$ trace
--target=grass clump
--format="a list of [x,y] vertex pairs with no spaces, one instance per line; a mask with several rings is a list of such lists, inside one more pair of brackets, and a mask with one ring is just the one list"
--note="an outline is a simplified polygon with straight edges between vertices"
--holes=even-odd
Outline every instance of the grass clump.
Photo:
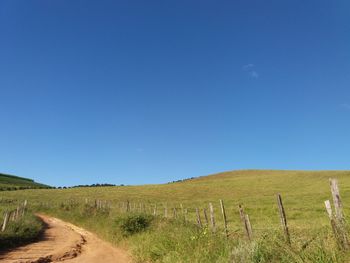
[[4,232],[0,232],[0,250],[17,247],[18,246],[23,245],[36,240],[39,237],[43,230],[43,226],[42,222],[33,215],[26,215],[21,219],[15,222],[9,222],[8,226]]
[[[337,249],[337,244],[330,234],[326,232],[316,236],[310,240],[305,240],[305,238],[297,238],[293,239],[291,244],[286,243],[282,235],[279,233],[272,231],[264,231],[266,232],[252,242],[244,242],[237,245],[232,249],[231,262],[238,263],[248,262],[255,263],[315,263],[313,262],[322,263],[336,263],[349,262],[348,253]],[[313,233],[309,233],[311,237]]]
[[232,240],[227,241],[224,235],[219,234],[213,234],[206,228],[200,230],[196,225],[179,220],[172,220],[161,218],[155,218],[149,230],[129,237],[127,241],[134,257],[135,262],[163,262],[167,263],[174,262],[201,262],[205,263],[218,262],[228,262],[230,255],[230,251],[234,241]]
[[149,227],[153,217],[149,216],[140,214],[138,215],[130,215],[126,217],[119,220],[119,226],[123,235],[124,236],[128,236],[144,231]]

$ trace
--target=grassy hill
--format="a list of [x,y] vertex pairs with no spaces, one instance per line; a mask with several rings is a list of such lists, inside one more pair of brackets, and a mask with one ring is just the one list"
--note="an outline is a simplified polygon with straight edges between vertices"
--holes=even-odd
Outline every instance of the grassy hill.
[[16,190],[23,189],[31,189],[48,188],[49,186],[42,184],[34,182],[34,180],[17,176],[0,173],[0,191]]
[[309,227],[308,219],[312,218],[314,223],[311,227],[317,226],[317,224],[329,224],[324,209],[324,200],[331,198],[329,187],[329,178],[338,178],[346,213],[350,213],[350,171],[289,171],[267,170],[240,170],[238,171],[231,171],[174,183],[155,185],[129,186],[59,189],[41,190],[17,193],[8,193],[4,196],[20,198],[22,195],[35,201],[48,200],[55,200],[56,202],[73,199],[82,201],[86,199],[92,200],[96,199],[117,202],[122,202],[128,200],[135,203],[156,204],[162,208],[165,204],[170,208],[184,206],[192,210],[196,207],[202,208],[207,207],[209,202],[213,203],[219,211],[219,199],[223,199],[228,209],[228,219],[234,224],[240,223],[236,208],[239,204],[243,204],[250,215],[254,225],[264,226],[273,223],[278,225],[279,219],[277,213],[276,194],[281,192],[291,224],[301,228],[306,225]]
[[[81,225],[97,233],[102,237],[112,242],[117,242],[116,220],[121,216],[121,209],[127,199],[136,212],[142,203],[148,212],[157,204],[158,214],[163,215],[167,206],[168,217],[172,218],[175,207],[180,215],[181,207],[188,210],[187,218],[194,226],[196,221],[196,209],[198,207],[204,221],[203,209],[208,209],[208,203],[213,202],[217,227],[222,229],[223,223],[218,199],[224,200],[228,221],[228,228],[231,237],[228,245],[218,237],[207,237],[208,233],[204,231],[199,237],[190,229],[182,225],[169,225],[162,223],[154,227],[154,232],[150,231],[127,239],[127,245],[133,248],[133,253],[138,257],[140,262],[152,261],[154,256],[156,262],[225,262],[233,250],[248,258],[238,262],[348,262],[350,253],[334,252],[337,246],[333,241],[329,220],[324,207],[324,201],[331,198],[329,178],[338,178],[345,216],[350,215],[350,171],[289,171],[267,170],[241,170],[221,173],[168,184],[153,185],[58,189],[50,189],[27,190],[16,192],[2,192],[3,198],[22,200],[27,199],[33,204],[48,201],[44,206],[40,205],[38,209]],[[284,246],[276,199],[277,192],[282,195],[292,239],[292,247]],[[244,234],[238,210],[238,204],[243,204],[245,211],[250,217],[256,242],[252,245],[243,245],[239,243]],[[95,200],[109,201],[111,205],[108,215],[90,214],[92,210],[86,210],[87,202],[92,205]],[[264,260],[250,261],[254,256]],[[296,257],[295,261],[287,261],[288,257]],[[80,204],[74,206],[74,201]]]

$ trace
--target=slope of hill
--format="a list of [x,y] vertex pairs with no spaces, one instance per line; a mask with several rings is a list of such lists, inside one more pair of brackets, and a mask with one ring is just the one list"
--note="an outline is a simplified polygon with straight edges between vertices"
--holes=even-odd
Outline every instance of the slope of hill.
[[[127,215],[144,212],[153,213],[156,208],[157,219],[149,230],[139,235],[133,235],[124,239],[139,262],[321,262],[350,262],[350,254],[337,248],[338,244],[333,237],[329,219],[324,206],[324,201],[332,198],[328,178],[336,178],[339,182],[340,193],[343,204],[346,221],[349,222],[350,206],[350,171],[293,171],[271,170],[241,170],[232,171],[165,184],[151,185],[101,187],[21,191],[17,192],[1,192],[4,199],[28,200],[34,210],[41,211],[84,227],[113,243],[118,242],[122,233],[118,232],[118,225]],[[218,234],[223,232],[224,223],[219,200],[223,200],[225,205],[229,240],[223,235],[211,235],[206,221],[209,202],[213,205],[214,215]],[[281,193],[287,219],[292,245],[285,244],[276,199],[276,193]],[[253,231],[254,243],[245,243],[244,230],[238,208],[238,204],[243,204],[245,211],[249,216]],[[201,230],[191,228],[198,224],[199,215],[205,227]],[[183,224],[184,215],[190,224]],[[97,208],[102,204],[109,204],[104,208]],[[164,217],[173,219],[163,221]]]
[[271,170],[236,170],[174,183],[154,185],[126,186],[81,188],[62,189],[50,190],[24,191],[20,193],[6,193],[6,196],[19,198],[22,194],[33,201],[50,200],[58,201],[96,199],[117,202],[124,202],[128,200],[134,203],[158,204],[159,209],[164,209],[164,206],[180,208],[180,204],[190,209],[192,215],[195,207],[203,208],[207,207],[209,202],[213,202],[219,217],[219,199],[223,199],[229,209],[227,213],[230,221],[234,224],[239,224],[239,216],[237,212],[238,204],[243,204],[251,215],[251,219],[256,225],[263,226],[274,223],[278,226],[279,219],[277,209],[276,194],[281,192],[291,223],[300,227],[307,225],[310,218],[315,222],[325,225],[329,224],[324,207],[324,201],[331,198],[329,183],[329,178],[339,178],[339,184],[344,205],[344,209],[346,213],[350,212],[350,171],[293,171]]
[[12,190],[29,189],[31,189],[50,188],[49,186],[42,184],[34,182],[34,180],[17,176],[0,173],[0,191]]

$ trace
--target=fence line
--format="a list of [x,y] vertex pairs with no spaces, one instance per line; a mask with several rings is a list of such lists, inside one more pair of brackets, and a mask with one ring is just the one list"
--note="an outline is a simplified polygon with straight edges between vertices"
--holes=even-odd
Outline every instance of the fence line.
[[[213,233],[223,230],[224,235],[231,238],[235,236],[233,230],[229,231],[228,222],[224,200],[220,199],[217,205],[221,205],[217,213],[221,213],[221,220],[219,216],[218,221],[223,227],[218,228],[215,216],[214,204],[210,201],[206,207],[186,207],[181,203],[175,206],[168,205],[168,203],[163,203],[162,207],[155,203],[146,203],[141,200],[136,201],[128,199],[122,202],[114,202],[98,199],[93,200],[85,198],[80,201],[71,199],[55,204],[63,208],[74,209],[83,205],[88,209],[92,209],[97,213],[108,213],[113,208],[121,213],[144,213],[170,220],[181,220],[193,224],[195,223],[199,228],[208,228]],[[341,249],[346,250],[350,250],[348,233],[347,231],[343,208],[343,204],[341,198],[337,179],[329,179],[332,201],[326,200],[324,203],[329,220],[333,235]],[[289,228],[287,221],[287,214],[280,192],[276,196],[278,212],[275,216],[279,215],[282,230],[287,244],[291,244],[291,238]],[[237,214],[241,224],[241,234],[246,236],[249,241],[252,241],[254,237],[253,228],[249,216],[245,211],[242,204],[239,204]],[[1,228],[1,232],[5,231],[7,226],[13,221],[17,221],[24,216],[26,210],[27,200],[15,209],[10,211],[5,211]],[[39,204],[44,207],[50,208],[53,203],[43,202]]]
[[17,206],[16,209],[11,210],[9,211],[5,211],[4,213],[4,217],[3,221],[1,225],[1,232],[4,232],[10,223],[11,222],[16,222],[23,218],[24,217],[27,205],[27,200],[25,200],[23,204]]

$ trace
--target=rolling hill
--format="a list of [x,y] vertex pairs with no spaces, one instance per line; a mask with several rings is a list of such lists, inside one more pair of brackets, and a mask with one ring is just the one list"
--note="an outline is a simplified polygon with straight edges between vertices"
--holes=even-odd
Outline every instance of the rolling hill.
[[40,189],[49,188],[51,187],[43,184],[37,183],[34,180],[22,177],[11,175],[0,173],[0,191],[20,190],[27,189]]
[[329,224],[324,207],[324,201],[331,198],[329,183],[329,178],[338,178],[345,212],[350,213],[349,205],[350,201],[350,171],[297,171],[275,170],[236,170],[210,175],[168,184],[104,187],[39,190],[29,192],[25,191],[18,193],[2,193],[9,198],[14,197],[20,198],[22,195],[34,202],[40,202],[43,198],[60,202],[71,200],[83,201],[86,199],[93,200],[97,199],[115,202],[124,202],[128,200],[134,204],[144,203],[149,205],[158,204],[159,209],[164,209],[165,204],[170,209],[174,207],[180,208],[180,204],[189,209],[194,218],[194,207],[206,208],[209,202],[213,202],[219,217],[219,199],[223,199],[228,208],[227,215],[232,224],[239,224],[239,216],[236,211],[239,204],[243,204],[251,216],[255,225],[261,227],[273,224],[277,226],[279,221],[277,209],[276,194],[281,192],[291,224],[300,228],[309,227],[309,219],[313,217],[312,227]]
[[[44,189],[2,192],[2,197],[7,200],[27,200],[33,210],[57,217],[76,224],[94,232],[104,239],[112,243],[125,242],[138,262],[299,262],[337,263],[350,262],[350,253],[337,248],[338,244],[333,236],[329,218],[325,210],[324,201],[332,198],[328,178],[336,178],[339,182],[340,193],[344,208],[345,219],[349,223],[350,205],[350,171],[297,171],[275,170],[238,170],[173,182],[168,184],[128,186],[92,187],[61,189]],[[122,238],[119,225],[126,218],[137,219],[138,213],[154,213],[156,208],[156,219],[148,231]],[[276,199],[276,193],[281,193],[291,237],[291,246],[284,241]],[[254,242],[247,244],[244,234],[244,230],[238,208],[239,204],[244,205],[244,210],[249,216],[253,231]],[[210,225],[205,223],[207,216],[204,211],[209,212],[209,203],[212,203],[218,236],[210,232]],[[222,234],[225,226],[219,200],[225,203],[227,226],[229,238]],[[197,229],[199,215],[204,224],[204,228]],[[108,205],[99,209],[98,204]],[[185,214],[187,223],[182,222]]]

